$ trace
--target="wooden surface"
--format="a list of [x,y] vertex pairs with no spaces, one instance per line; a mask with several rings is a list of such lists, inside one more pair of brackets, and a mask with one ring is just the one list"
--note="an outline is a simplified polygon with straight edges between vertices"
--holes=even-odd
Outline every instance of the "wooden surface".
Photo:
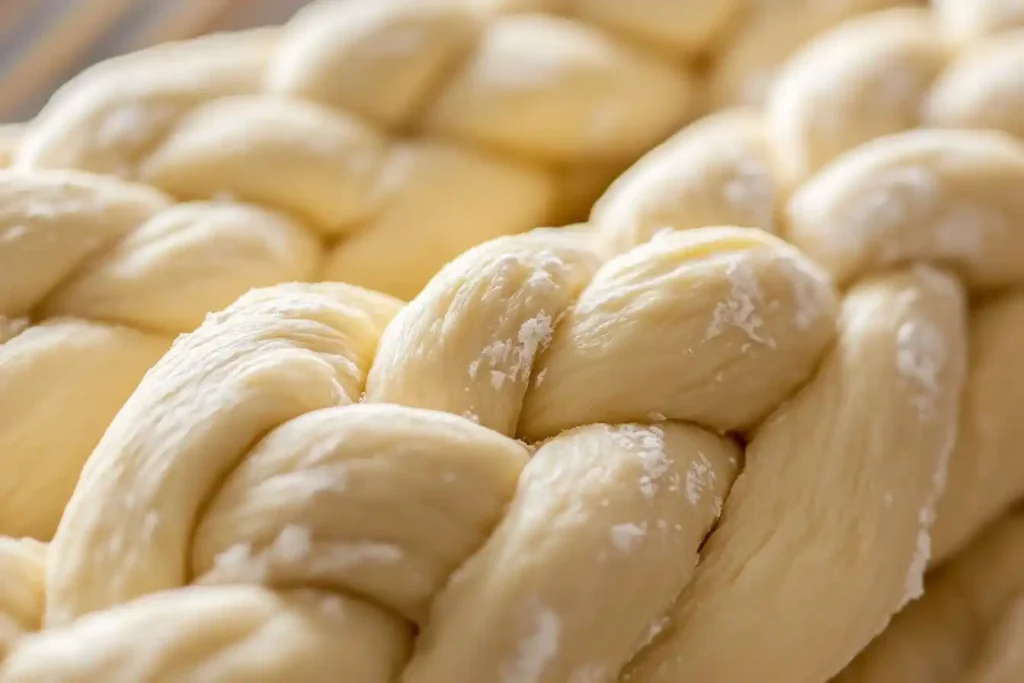
[[190,37],[202,33],[282,23],[310,0],[0,0],[0,123],[22,121],[32,117],[60,84],[90,64],[108,57],[166,41]]

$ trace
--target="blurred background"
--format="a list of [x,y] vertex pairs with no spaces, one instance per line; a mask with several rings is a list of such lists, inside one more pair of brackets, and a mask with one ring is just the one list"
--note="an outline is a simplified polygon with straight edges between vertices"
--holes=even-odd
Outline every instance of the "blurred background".
[[165,41],[190,37],[207,32],[281,24],[311,0],[0,0],[0,123],[23,121],[32,117],[60,84],[90,64],[106,58]]

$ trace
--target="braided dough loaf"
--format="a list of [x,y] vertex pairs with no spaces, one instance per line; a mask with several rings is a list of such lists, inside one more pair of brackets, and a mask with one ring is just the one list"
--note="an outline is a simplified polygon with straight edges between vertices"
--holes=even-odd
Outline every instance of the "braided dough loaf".
[[[176,342],[143,380],[93,452],[48,551],[45,632],[22,641],[0,669],[0,680],[282,680],[437,681],[613,681],[625,666],[632,681],[689,679],[735,681],[773,670],[773,681],[825,680],[867,643],[920,581],[919,514],[936,497],[935,475],[952,442],[966,354],[965,301],[956,278],[921,263],[863,280],[839,304],[829,278],[795,248],[761,230],[722,227],[670,233],[604,261],[587,231],[539,231],[486,243],[453,261],[409,304],[344,284],[288,285],[253,291]],[[744,475],[734,482],[743,455],[736,434],[746,439]],[[726,643],[750,642],[742,659]],[[828,518],[834,544],[817,536]],[[87,661],[74,643],[90,643]]]
[[[648,157],[616,185],[594,211],[593,228],[498,238],[455,259],[407,307],[388,295],[345,285],[285,285],[251,292],[174,344],[128,399],[87,464],[47,555],[45,632],[20,640],[0,670],[0,681],[290,680],[433,681],[489,680],[570,682],[707,680],[822,681],[835,674],[922,588],[934,520],[937,557],[949,555],[1020,493],[1022,477],[1010,437],[1020,402],[1007,400],[1024,368],[1015,349],[1024,245],[1010,229],[1023,219],[1024,145],[1009,132],[921,131],[889,134],[825,160],[807,180],[774,159],[780,145],[763,118],[732,111],[692,127]],[[174,204],[158,190],[84,173],[20,170],[7,179],[99,193],[129,188],[130,200],[106,199],[129,217]],[[1018,626],[1008,611],[970,675],[996,676]],[[69,254],[51,270],[19,266],[17,282],[62,282],[74,261]],[[83,207],[61,214],[50,200],[27,211],[49,229]],[[721,227],[656,234],[657,225],[682,229],[715,224],[760,225],[797,244],[801,252],[762,230]],[[690,216],[713,204],[775,221]],[[159,355],[160,335],[95,325],[140,336],[136,348]],[[40,328],[9,320],[7,333],[15,341]],[[731,181],[754,176],[768,192],[746,192]],[[744,147],[693,142],[714,132]],[[2,292],[24,308],[30,296],[6,285]],[[680,197],[699,198],[653,218]],[[986,299],[968,317],[968,294]],[[26,203],[39,196],[34,189],[11,194]]]
[[[178,334],[196,329],[207,312],[222,309],[251,288],[291,281],[344,280],[407,299],[448,259],[485,239],[553,223],[578,199],[587,205],[607,180],[676,127],[695,107],[692,60],[698,52],[760,54],[762,64],[792,48],[799,36],[769,45],[754,28],[773,15],[742,9],[740,0],[631,3],[628,13],[617,0],[484,3],[467,0],[348,0],[314,4],[286,27],[218,35],[162,46],[99,64],[68,83],[33,123],[6,130],[15,156],[0,177],[0,343],[0,445],[5,467],[25,474],[0,480],[0,533],[50,539],[84,461],[132,389]],[[893,0],[787,1],[785,14],[799,14],[820,27]]]
[[[935,561],[949,556],[1024,493],[1024,463],[1017,457],[1014,425],[1024,418],[1024,396],[1016,396],[1024,368],[1018,349],[1024,330],[1024,301],[1019,290],[1024,248],[1013,229],[1024,217],[1024,199],[1014,190],[1024,179],[1019,139],[1024,138],[1024,29],[1000,24],[1000,34],[968,38],[945,27],[992,26],[996,17],[1024,21],[1024,16],[997,12],[997,2],[974,3],[945,1],[934,11],[906,7],[859,17],[812,40],[782,70],[765,112],[735,109],[714,114],[683,130],[652,151],[619,178],[595,206],[591,216],[609,249],[620,250],[642,243],[665,228],[684,229],[717,224],[756,225],[787,238],[827,270],[841,288],[880,268],[916,259],[953,264],[970,289],[993,297],[972,316],[971,370],[950,477],[954,481],[941,502],[931,549]],[[901,107],[894,106],[891,80],[919,85],[900,92]],[[967,128],[989,129],[984,135],[965,135]],[[977,11],[981,18],[966,22],[968,12]]]

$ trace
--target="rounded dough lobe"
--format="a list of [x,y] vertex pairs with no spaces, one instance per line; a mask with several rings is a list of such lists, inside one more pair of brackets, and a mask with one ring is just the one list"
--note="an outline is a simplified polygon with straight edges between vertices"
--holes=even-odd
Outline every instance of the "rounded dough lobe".
[[590,217],[611,249],[621,252],[648,241],[663,229],[683,230],[719,225],[730,225],[759,228],[770,232],[774,230],[779,191],[773,152],[760,113],[746,110],[732,110],[711,115],[685,128],[650,152],[615,180],[594,206]]
[[391,128],[408,125],[439,82],[471,47],[482,29],[484,17],[475,3],[458,0],[435,0],[427,3],[398,0],[375,0],[341,5],[334,3],[311,3],[300,10],[286,26],[282,44],[267,73],[266,84],[270,92],[300,98],[345,110]]
[[922,104],[934,80],[951,56],[952,46],[943,41],[932,11],[923,7],[905,7],[852,19],[821,35],[803,47],[792,57],[775,83],[766,106],[766,118],[790,186],[797,185],[830,161],[872,139],[916,127],[920,121]]
[[438,597],[403,678],[410,683],[443,683],[447,681],[528,680],[540,683],[575,681],[611,681],[634,652],[662,625],[662,610],[692,577],[698,548],[714,522],[738,468],[741,451],[735,443],[690,425],[667,423],[660,425],[592,425],[564,432],[541,445],[522,473],[515,497],[501,522],[482,549],[463,566]]
[[4,586],[0,594],[0,663],[12,648],[24,635],[38,630],[42,624],[44,597],[44,573],[46,545],[30,539],[16,539],[8,537],[0,537],[0,585]]
[[[721,521],[703,548],[696,574],[669,614],[670,623],[625,673],[631,682],[660,683],[688,680],[721,683],[756,680],[774,683],[827,680],[874,637],[907,601],[919,596],[928,556],[928,535],[953,439],[966,353],[965,298],[954,278],[923,267],[863,280],[843,298],[840,335],[813,379],[757,429],[746,450],[746,466],[726,500]],[[736,657],[734,643],[745,643],[743,657]]]
[[532,13],[506,17],[488,25],[473,56],[461,66],[431,104],[423,120],[423,131],[546,162],[559,163],[592,159],[633,159],[684,122],[693,98],[693,83],[685,73],[635,50],[596,29],[567,18]]
[[1024,236],[1016,229],[1024,219],[1024,200],[1019,189],[1024,183],[1024,143],[1002,132],[922,129],[874,139],[831,163],[796,191],[787,205],[787,238],[831,274],[841,288],[865,274],[895,264],[925,260],[947,263],[973,288],[994,288],[1024,281]]
[[0,345],[0,415],[5,416],[0,431],[0,451],[5,472],[27,474],[0,477],[0,526],[5,534],[50,539],[76,486],[82,467],[94,447],[99,443],[112,418],[132,394],[147,371],[161,358],[170,345],[170,339],[120,327],[100,324],[64,317],[26,328]]
[[448,576],[486,540],[513,494],[520,473],[529,458],[524,445],[447,413],[383,404],[365,404],[324,409],[290,420],[261,440],[230,475],[204,511],[193,541],[192,566],[201,583],[251,581],[281,585],[308,585],[355,592],[411,620],[423,621],[433,595],[442,587]]
[[[616,423],[668,418],[694,421],[720,431],[750,429],[811,374],[820,353],[835,336],[836,293],[819,269],[781,240],[756,229],[718,228],[665,234],[603,264],[555,331],[550,344],[540,355],[535,368],[544,381],[532,385],[527,393],[519,426],[520,436],[536,441],[577,425],[600,422]],[[668,375],[665,367],[679,368]]]
[[1022,28],[987,37],[983,42],[965,51],[948,66],[933,85],[926,101],[922,117],[926,124],[934,127],[1002,130],[1018,138],[1024,138],[1024,117],[1020,116],[1024,108],[1024,9],[1022,9],[1019,24]]
[[223,193],[292,213],[326,235],[344,233],[369,216],[375,207],[372,189],[384,159],[385,142],[373,129],[356,119],[339,115],[316,104],[287,99],[275,100],[254,96],[223,97],[192,110],[146,161],[141,170],[143,179],[181,198],[204,199]]
[[544,380],[532,374],[536,356],[546,347],[559,320],[597,270],[598,256],[576,234],[538,229],[530,233],[494,240],[468,251],[446,266],[414,301],[406,306],[384,333],[368,380],[365,400],[429,408],[464,416],[500,433],[514,437],[528,384]]
[[224,311],[213,315],[197,332],[182,337],[148,373],[145,384],[124,404],[87,462],[50,547],[58,560],[47,565],[47,625],[57,626],[84,614],[117,605],[142,595],[183,585],[187,580],[187,559],[198,514],[221,482],[257,439],[290,419],[315,410],[358,402],[380,333],[399,307],[399,302],[387,296],[336,283],[315,285],[284,285],[250,292]]
[[[323,276],[328,280],[352,283],[407,299],[413,298],[442,266],[480,243],[541,224],[555,200],[555,180],[550,174],[532,166],[439,141],[415,140],[398,144],[390,153],[385,173],[374,190],[380,195],[377,213],[352,234],[344,236],[329,251]],[[453,188],[459,188],[459,197],[440,201]]]
[[[48,630],[24,640],[0,668],[0,679],[6,683],[42,683],[55,680],[70,683],[184,683],[200,680],[237,683],[257,680],[278,683],[297,680],[321,683],[349,680],[365,683],[391,683],[406,657],[412,637],[404,623],[369,604],[350,598],[306,590],[275,592],[256,586],[194,587],[156,593],[79,619],[69,626]],[[125,639],[124,633],[146,634],[142,639]],[[87,653],[80,646],[88,642]]]
[[68,278],[50,294],[41,310],[45,317],[72,315],[173,335],[198,328],[209,312],[224,309],[252,288],[294,281],[309,281],[315,277],[321,258],[320,246],[310,233],[285,217],[253,206],[231,202],[177,204],[155,215]]
[[933,536],[933,564],[946,559],[963,548],[978,532],[1005,512],[1024,492],[1024,460],[1019,456],[1020,425],[1024,423],[1024,360],[1020,351],[1020,340],[1024,338],[1024,291],[1013,290],[977,306],[972,312],[969,331],[970,345],[969,375],[962,402],[956,447],[952,455],[946,491],[938,503],[936,524]]

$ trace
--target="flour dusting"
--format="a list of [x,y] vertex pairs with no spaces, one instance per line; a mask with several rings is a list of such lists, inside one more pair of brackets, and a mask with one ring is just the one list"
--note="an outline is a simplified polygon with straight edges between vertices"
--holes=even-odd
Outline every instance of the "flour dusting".
[[537,354],[550,343],[554,328],[554,319],[542,309],[536,316],[523,322],[517,332],[514,340],[494,340],[482,349],[480,358],[471,362],[468,369],[471,378],[477,378],[481,369],[481,363],[486,365],[491,387],[496,390],[501,390],[507,382],[527,381]]
[[929,505],[920,510],[918,518],[919,528],[916,538],[914,551],[906,578],[904,604],[917,599],[924,593],[924,576],[931,554],[930,529],[934,520],[934,513]]
[[698,459],[692,461],[686,474],[685,493],[688,501],[693,505],[697,505],[706,491],[713,489],[716,479],[716,475],[709,460],[703,453],[698,453]]
[[535,618],[532,632],[519,642],[515,660],[502,668],[500,683],[539,683],[545,670],[558,654],[562,628],[559,616],[549,609],[539,609]]
[[882,259],[892,263],[903,258],[908,241],[900,233],[900,226],[916,220],[924,220],[933,210],[940,195],[939,183],[935,176],[924,167],[897,168],[877,174],[873,188],[863,196],[859,202],[851,203],[845,218],[839,228],[829,232],[836,238],[830,246],[833,252],[842,254],[853,250],[859,252],[870,242],[882,245]]
[[[664,429],[658,426],[630,426],[621,426],[611,433],[617,445],[637,455],[642,463],[642,473],[640,477],[640,490],[646,498],[651,499],[657,493],[660,481],[671,468],[671,463],[665,451]],[[670,486],[677,485],[670,476]]]
[[705,339],[710,341],[724,333],[727,328],[734,327],[741,329],[754,342],[774,347],[774,340],[764,338],[758,330],[765,324],[758,308],[763,302],[763,296],[757,281],[757,277],[750,263],[739,259],[729,262],[726,273],[731,283],[730,294],[726,300],[718,303],[713,313],[713,320],[706,333]]
[[610,538],[612,543],[616,549],[623,553],[629,553],[642,542],[646,535],[647,529],[646,521],[639,524],[631,523],[623,523],[613,526],[610,531]]
[[823,271],[804,262],[800,259],[796,250],[787,249],[779,255],[778,262],[791,287],[796,307],[795,323],[798,330],[804,331],[822,317],[830,304],[830,286],[827,275]]
[[908,569],[906,580],[904,604],[920,597],[924,592],[923,581],[931,555],[931,545],[930,534],[936,517],[935,509],[946,488],[949,462],[956,443],[957,431],[954,425],[947,425],[943,427],[946,433],[945,442],[940,446],[932,476],[932,487],[918,515],[919,530],[916,538],[915,551]]
[[901,324],[897,334],[896,369],[909,384],[913,393],[912,399],[921,420],[929,420],[934,418],[935,402],[940,395],[939,376],[948,360],[948,351],[942,331],[933,323],[927,320],[921,319],[907,321]]

